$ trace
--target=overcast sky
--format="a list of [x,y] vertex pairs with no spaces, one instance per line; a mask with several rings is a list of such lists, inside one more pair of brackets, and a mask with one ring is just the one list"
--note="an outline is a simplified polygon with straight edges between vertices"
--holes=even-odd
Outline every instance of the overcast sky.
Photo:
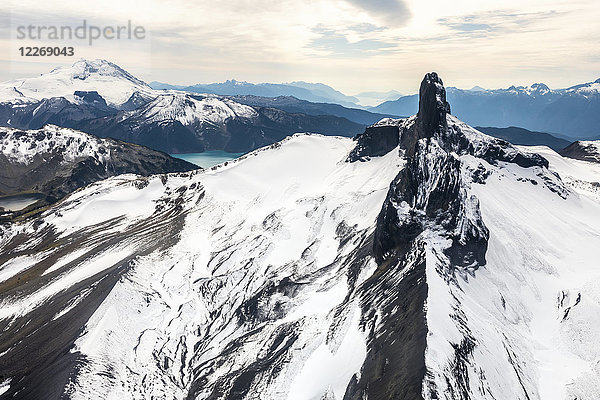
[[556,89],[600,78],[600,0],[513,0],[491,1],[480,0],[428,1],[406,0],[319,0],[297,1],[275,0],[221,0],[201,1],[179,0],[108,0],[89,2],[78,0],[50,1],[4,0],[1,5],[0,80],[33,75],[49,71],[54,65],[74,63],[72,58],[19,57],[18,46],[41,44],[35,41],[15,41],[14,36],[20,24],[56,25],[61,24],[78,25],[84,19],[97,26],[126,25],[128,20],[147,29],[146,39],[141,41],[118,41],[100,40],[92,46],[80,43],[75,45],[75,58],[105,58],[118,64],[143,80],[184,84],[205,83],[234,79],[255,82],[283,82],[299,80],[326,83],[348,94],[369,90],[385,91],[395,89],[405,93],[415,93],[424,72],[437,71],[448,86],[467,88],[477,85],[494,88],[543,82]]

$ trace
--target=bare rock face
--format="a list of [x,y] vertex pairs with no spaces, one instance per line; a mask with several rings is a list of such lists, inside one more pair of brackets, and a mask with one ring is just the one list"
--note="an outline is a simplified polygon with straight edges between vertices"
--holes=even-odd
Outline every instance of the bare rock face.
[[[436,73],[432,72],[425,75],[420,87],[419,111],[413,123],[402,129],[400,142],[406,151],[407,165],[391,184],[388,199],[384,204],[378,220],[378,229],[375,234],[374,250],[378,262],[382,262],[389,257],[403,257],[407,250],[414,246],[413,240],[432,224],[443,228],[448,232],[454,232],[453,246],[447,250],[447,255],[453,258],[454,264],[474,267],[485,264],[485,255],[488,233],[481,219],[467,217],[467,210],[472,210],[472,215],[479,216],[478,200],[466,198],[460,173],[461,162],[456,153],[471,148],[467,139],[458,131],[448,128],[448,115],[450,107],[446,100],[444,84]],[[406,216],[400,223],[397,209],[402,203],[411,208]]]
[[[379,267],[380,275],[377,284],[389,290],[398,290],[405,295],[390,306],[390,314],[381,321],[381,327],[373,339],[362,376],[347,389],[348,399],[376,398],[420,399],[425,392],[437,399],[437,386],[428,380],[424,359],[427,346],[427,325],[422,312],[427,301],[428,281],[426,265],[433,262],[422,249],[429,248],[440,255],[438,271],[448,283],[456,281],[457,277],[470,275],[486,264],[489,232],[481,216],[478,197],[468,193],[468,188],[476,179],[465,175],[462,155],[472,155],[495,165],[505,162],[517,164],[522,167],[545,167],[549,164],[542,156],[523,153],[507,142],[478,134],[450,115],[450,110],[442,80],[433,72],[425,75],[420,87],[419,111],[417,115],[404,120],[379,121],[378,128],[386,124],[399,129],[399,146],[406,156],[406,165],[392,182],[378,217],[373,239],[373,255]],[[459,365],[471,356],[474,342],[467,332],[456,350],[455,364]],[[386,305],[388,300],[370,295],[364,298],[363,313],[370,316],[381,304]],[[459,373],[452,379],[459,383],[452,389],[466,397]],[[386,368],[388,362],[394,364],[396,373]],[[396,282],[397,276],[405,276],[400,282]],[[354,152],[361,150],[360,141]],[[386,340],[390,334],[395,340]]]
[[[537,344],[527,319],[556,317],[555,291],[561,275],[549,267],[554,259],[574,254],[561,233],[530,248],[522,244],[556,224],[567,230],[582,203],[568,197],[570,192],[543,157],[523,152],[509,143],[482,134],[450,115],[441,80],[433,73],[426,75],[421,86],[421,108],[418,114],[402,120],[383,119],[358,137],[349,156],[347,139],[298,135],[235,161],[236,165],[207,173],[186,173],[145,178],[129,176],[100,182],[66,199],[36,219],[0,230],[0,267],[19,257],[28,262],[0,283],[0,385],[7,399],[117,398],[260,399],[308,398],[356,400],[379,400],[540,398]],[[36,155],[61,153],[63,161],[88,152],[91,158],[112,171],[121,166],[103,156],[117,150],[103,142],[94,148],[84,135],[64,137],[42,131],[14,153],[6,140],[6,157],[36,162]],[[556,336],[572,328],[581,343],[580,326],[567,324],[595,315],[596,306],[585,293],[560,291]],[[522,193],[528,204],[565,203],[568,217],[515,231],[525,214],[523,204],[510,207],[515,193]],[[572,229],[578,241],[598,247],[600,241],[592,230]],[[589,278],[589,266],[577,253],[573,260],[580,263],[581,282]],[[262,116],[283,122],[288,116],[268,109]],[[125,211],[111,214],[117,190]],[[315,168],[307,168],[307,154],[324,162]],[[544,258],[550,243],[556,243],[555,252]],[[526,279],[539,292],[518,284]],[[595,398],[574,392],[569,398]],[[282,197],[267,202],[275,189]],[[537,276],[552,283],[543,289]],[[586,221],[591,213],[577,215],[578,221]],[[563,271],[571,273],[575,270],[565,261]],[[314,191],[305,182],[321,182]],[[592,372],[578,388],[586,389]],[[480,211],[480,199],[484,205],[485,224]],[[577,314],[587,304],[590,314]],[[131,161],[131,154],[123,149],[123,158]],[[149,157],[138,159],[141,169]],[[271,174],[278,167],[287,173]],[[592,337],[587,346],[597,349]],[[563,355],[561,349],[549,361]]]
[[399,126],[371,126],[366,128],[365,132],[356,136],[357,144],[348,157],[348,162],[361,161],[366,161],[371,157],[383,156],[397,147],[399,143]]
[[37,193],[43,196],[42,206],[53,203],[72,192],[89,184],[117,175],[129,173],[147,176],[154,174],[191,171],[200,167],[185,161],[174,158],[167,154],[144,147],[107,138],[103,139],[75,130],[49,125],[37,130],[21,130],[9,128],[0,128],[0,169],[4,171],[0,179],[0,195],[16,195],[20,193]]
[[567,157],[579,160],[597,163],[600,163],[600,140],[594,141],[578,141],[571,144],[559,152],[563,157]]
[[450,106],[446,99],[446,92],[442,81],[435,72],[427,73],[420,85],[419,98],[419,110],[417,114],[423,129],[422,131],[423,137],[429,138],[434,136],[435,132],[444,132],[447,128],[446,115],[450,113]]

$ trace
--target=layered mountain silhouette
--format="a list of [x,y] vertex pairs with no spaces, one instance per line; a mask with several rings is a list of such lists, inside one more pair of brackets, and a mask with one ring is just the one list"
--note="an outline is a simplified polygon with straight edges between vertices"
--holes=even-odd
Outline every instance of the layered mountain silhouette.
[[[522,148],[480,132],[454,117],[440,76],[429,72],[421,82],[418,111],[413,117],[381,120],[354,138],[299,133],[210,170],[150,176],[122,175],[94,183],[69,196],[34,219],[5,227],[0,238],[0,397],[14,399],[113,398],[260,399],[483,399],[593,398],[600,390],[598,377],[600,277],[597,267],[600,219],[599,164],[565,157],[546,147]],[[214,118],[258,112],[254,107],[227,107],[184,97],[179,100],[201,102],[193,107],[213,105]],[[15,146],[10,157],[30,157],[29,146]],[[598,151],[585,142],[587,154]]]
[[[578,85],[565,89],[552,90],[543,84],[534,84],[528,87],[519,86],[496,90],[463,90],[455,88],[448,88],[448,98],[453,105],[453,113],[472,126],[508,127],[514,126],[540,132],[557,133],[570,138],[586,138],[600,136],[600,79],[593,82]],[[412,95],[385,102],[368,110],[375,112],[399,115],[410,115],[417,111],[418,95]]]

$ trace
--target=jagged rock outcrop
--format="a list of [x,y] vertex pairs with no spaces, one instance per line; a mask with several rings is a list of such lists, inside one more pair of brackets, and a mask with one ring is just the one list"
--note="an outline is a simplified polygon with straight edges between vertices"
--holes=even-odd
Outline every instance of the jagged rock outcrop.
[[371,126],[366,128],[365,132],[356,136],[355,139],[357,143],[353,150],[349,153],[348,161],[352,162],[357,161],[366,161],[371,157],[383,156],[397,147],[399,143],[399,127],[392,125],[390,126]]
[[147,94],[143,94],[136,90],[130,97],[127,101],[119,106],[119,109],[123,111],[130,111],[142,107],[154,99],[156,96],[149,95]]
[[53,203],[79,188],[112,176],[129,173],[147,176],[160,173],[181,172],[197,169],[196,165],[144,147],[111,139],[101,139],[88,134],[70,129],[47,125],[41,129],[24,131],[10,128],[0,128],[0,168],[3,172],[0,177],[0,195],[13,195],[24,192],[41,194],[44,199],[43,204]]
[[584,161],[600,163],[600,141],[577,141],[571,144],[559,152],[562,156]]
[[[459,276],[467,276],[486,264],[489,231],[482,219],[477,197],[468,193],[467,189],[471,182],[465,182],[460,155],[469,154],[479,157],[493,164],[500,162],[513,162],[523,167],[548,166],[547,161],[540,156],[520,152],[507,142],[498,139],[470,136],[451,115],[442,80],[434,73],[428,73],[421,83],[418,115],[405,120],[388,120],[379,122],[377,129],[399,129],[400,146],[406,156],[406,165],[393,181],[378,217],[373,240],[373,253],[381,271],[373,284],[386,290],[364,290],[363,315],[371,315],[383,306],[388,310],[372,343],[360,378],[349,386],[346,399],[385,399],[389,398],[408,399],[422,398],[422,393],[430,393],[432,398],[437,398],[435,384],[426,385],[428,372],[424,362],[427,343],[427,325],[421,310],[427,307],[427,283],[426,264],[435,262],[426,253],[426,247],[438,253],[441,260],[439,271],[448,282],[454,281]],[[467,355],[473,344],[469,336],[465,335],[462,350],[457,353],[457,363]],[[386,296],[379,298],[371,292],[397,292],[399,296],[392,300]],[[460,393],[460,376],[456,376],[454,389]],[[389,369],[385,366],[392,361],[395,369]],[[353,152],[360,152],[358,145]]]
[[[403,257],[407,247],[411,247],[414,239],[430,226],[451,233],[453,244],[452,249],[447,252],[453,255],[453,264],[457,264],[474,267],[485,264],[485,252],[488,234],[487,229],[478,217],[479,213],[476,199],[466,197],[460,175],[460,161],[456,153],[472,149],[467,139],[448,129],[447,118],[450,108],[446,100],[444,84],[436,73],[430,73],[425,76],[420,88],[419,112],[410,127],[403,129],[400,135],[402,147],[406,150],[407,165],[399,174],[390,187],[390,191],[378,219],[378,228],[375,233],[375,256],[380,263],[389,257]],[[404,208],[407,212],[405,220],[400,221],[398,214],[398,207]],[[461,246],[465,251],[458,251]]]
[[104,105],[84,102],[76,103],[71,102],[63,97],[53,97],[34,103],[29,103],[16,106],[10,103],[0,103],[0,125],[20,129],[38,129],[47,124],[51,124],[68,128],[74,128],[83,121],[96,119],[115,114],[118,111]]
[[450,106],[446,99],[446,92],[442,81],[435,72],[426,74],[426,75],[421,83],[419,93],[419,108],[417,117],[423,129],[423,137],[432,137],[436,132],[441,133],[447,129],[447,124],[446,115],[450,113]]
[[[6,398],[151,398],[206,399],[482,400],[563,398],[595,399],[600,391],[598,375],[599,277],[594,267],[600,240],[593,227],[600,226],[600,202],[593,184],[583,185],[581,178],[596,179],[600,172],[546,150],[544,158],[477,132],[448,113],[440,78],[430,73],[423,83],[423,111],[408,119],[380,121],[362,140],[316,135],[297,135],[210,170],[144,178],[126,174],[90,185],[32,220],[0,229],[0,389]],[[381,132],[393,132],[399,145],[383,155],[349,159],[352,146],[365,148]],[[567,369],[555,360],[569,359],[579,368]]]
[[96,91],[74,91],[74,96],[75,100],[90,104],[95,106],[99,108],[109,108],[104,98]]

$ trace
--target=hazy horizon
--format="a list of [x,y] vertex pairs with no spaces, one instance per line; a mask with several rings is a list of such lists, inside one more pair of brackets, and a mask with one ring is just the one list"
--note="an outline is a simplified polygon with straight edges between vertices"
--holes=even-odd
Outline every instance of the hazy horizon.
[[[376,2],[361,0],[311,0],[299,3],[264,0],[250,2],[243,0],[193,4],[184,0],[168,3],[112,0],[97,5],[70,0],[51,5],[28,0],[7,2],[0,16],[4,33],[0,46],[3,51],[0,81],[42,74],[59,65],[69,65],[80,58],[103,58],[115,63],[146,82],[156,81],[179,85],[220,82],[230,79],[255,83],[280,83],[299,81],[324,83],[350,96],[365,91],[416,93],[423,73],[437,71],[447,85],[467,89],[477,86],[493,89],[544,83],[553,88],[563,88],[600,79],[600,25],[595,21],[600,12],[600,3],[589,0],[570,1],[558,0],[551,1],[533,0],[524,5],[517,0],[479,2],[470,0],[448,3],[437,0],[423,4],[415,0],[384,0]],[[78,24],[83,20],[100,25],[116,25],[130,22],[144,27],[148,37],[142,42],[99,40],[92,45],[75,45],[75,57],[16,57],[17,45],[34,45],[38,42],[15,42],[14,35],[18,25]],[[59,40],[40,44],[64,44]]]

